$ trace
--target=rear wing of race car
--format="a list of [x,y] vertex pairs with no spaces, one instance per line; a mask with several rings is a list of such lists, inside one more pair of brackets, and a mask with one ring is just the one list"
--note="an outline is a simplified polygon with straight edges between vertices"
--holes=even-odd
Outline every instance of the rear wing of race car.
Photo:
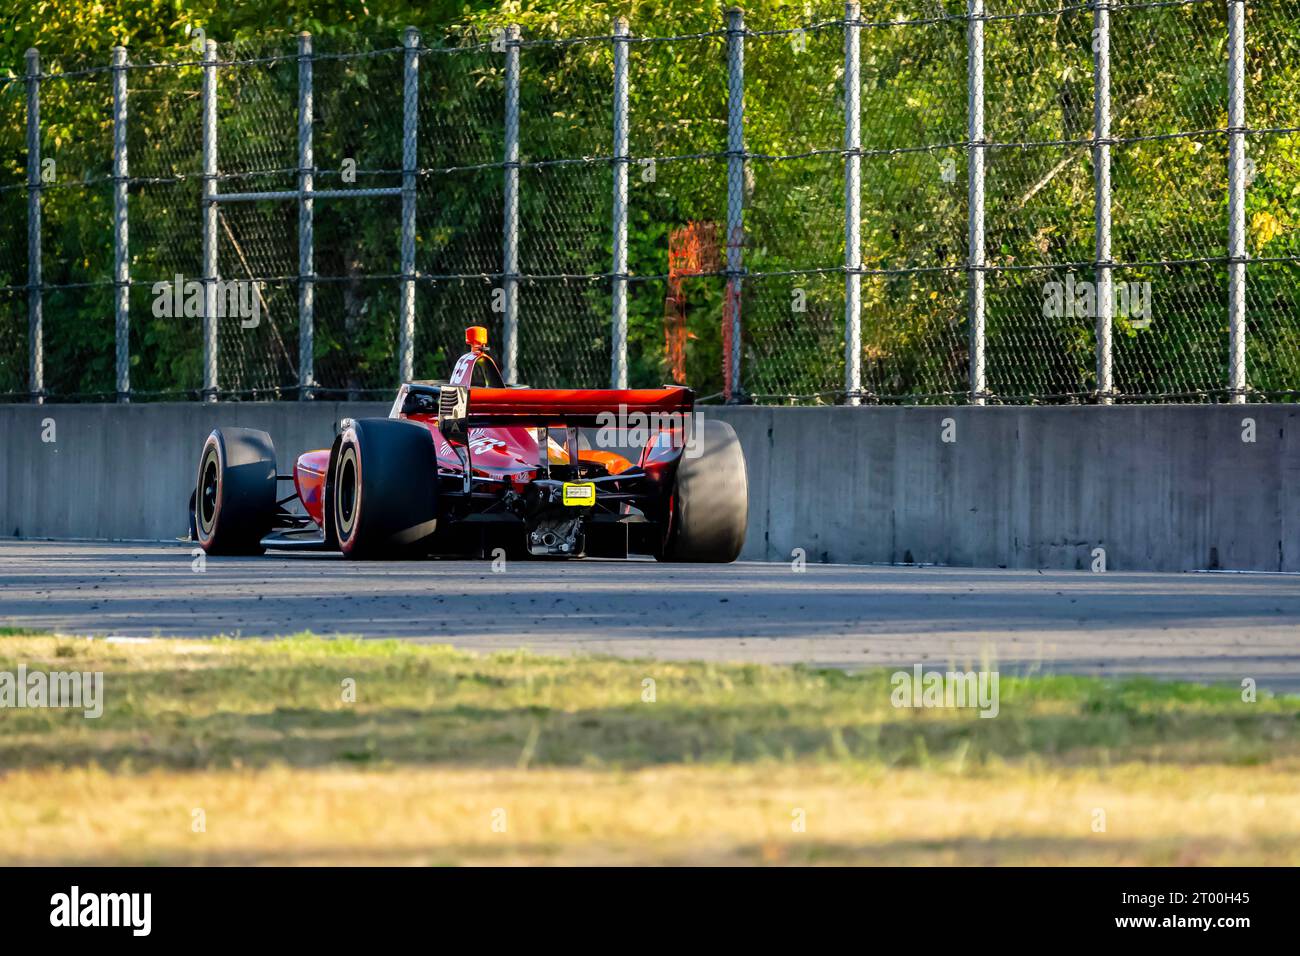
[[543,389],[478,387],[409,383],[401,387],[394,410],[405,416],[436,417],[439,428],[447,437],[459,440],[473,427],[516,426],[551,428],[595,427],[624,422],[633,417],[651,422],[678,423],[694,409],[694,391],[684,387],[667,387],[656,389]]
[[463,422],[469,427],[496,425],[526,425],[556,427],[590,427],[608,423],[611,417],[648,416],[690,413],[694,405],[694,394],[689,388],[668,387],[657,389],[545,389],[459,388],[453,396],[444,387],[440,400],[440,421]]
[[436,421],[440,433],[453,444],[464,465],[464,493],[470,495],[473,481],[469,435],[472,428],[514,426],[534,428],[538,431],[539,473],[549,480],[548,430],[561,428],[565,434],[564,449],[569,462],[578,462],[578,429],[584,427],[615,428],[620,435],[634,429],[644,429],[649,436],[664,434],[672,436],[670,448],[681,447],[693,425],[694,391],[684,387],[666,387],[658,389],[542,389],[461,386],[415,382],[402,385],[390,416]]

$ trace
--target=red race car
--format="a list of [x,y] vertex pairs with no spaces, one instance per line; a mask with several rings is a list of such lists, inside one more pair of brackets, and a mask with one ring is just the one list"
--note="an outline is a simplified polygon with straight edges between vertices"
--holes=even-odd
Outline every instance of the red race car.
[[[300,454],[291,475],[278,475],[274,446],[267,432],[241,428],[216,428],[204,443],[190,506],[191,535],[208,554],[259,554],[268,549],[340,551],[348,558],[467,556],[623,557],[640,552],[666,561],[731,562],[744,544],[748,508],[746,468],[739,440],[730,425],[695,413],[693,392],[687,388],[605,390],[508,388],[486,346],[486,329],[472,326],[466,335],[470,350],[457,361],[449,383],[414,381],[401,386],[387,418],[344,419],[330,448]],[[280,498],[276,483],[291,481],[295,494]],[[597,429],[597,449],[592,449],[581,429]],[[286,508],[297,497],[303,512]]]

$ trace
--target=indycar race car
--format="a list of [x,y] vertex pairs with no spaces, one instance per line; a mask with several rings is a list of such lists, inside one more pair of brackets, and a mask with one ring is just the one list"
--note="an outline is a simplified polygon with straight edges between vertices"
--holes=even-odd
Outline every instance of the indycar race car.
[[[274,447],[267,432],[243,428],[216,428],[204,442],[190,508],[191,537],[209,554],[259,554],[268,549],[338,551],[348,558],[447,556],[625,557],[636,552],[667,561],[731,562],[745,543],[748,501],[746,469],[741,447],[731,425],[696,414],[692,390],[682,387],[620,390],[540,389],[506,385],[486,346],[486,328],[470,327],[465,335],[470,350],[457,361],[449,382],[412,381],[401,386],[387,418],[343,419],[331,447],[300,454],[290,475],[279,475]],[[579,429],[598,428],[597,450]],[[293,494],[277,495],[278,482],[293,482]],[[289,508],[296,497],[302,511]]]

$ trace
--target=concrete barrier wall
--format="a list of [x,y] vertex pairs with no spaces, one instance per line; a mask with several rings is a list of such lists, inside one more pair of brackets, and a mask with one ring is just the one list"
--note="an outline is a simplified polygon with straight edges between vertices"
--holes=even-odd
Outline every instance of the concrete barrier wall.
[[[1210,568],[1300,571],[1300,406],[1252,406],[711,408],[706,413],[731,422],[740,436],[749,465],[750,523],[744,558],[788,561],[798,548],[813,562],[909,562],[988,567],[1089,568],[1102,547],[1108,569],[1184,570]],[[301,450],[328,446],[339,418],[387,414],[388,403],[208,404],[0,406],[0,535],[158,540],[184,534],[186,506],[203,437],[218,424],[265,428],[273,437],[284,473]],[[53,422],[55,442],[42,441],[47,421]]]
[[[967,566],[1071,569],[1092,567],[1094,548],[1104,548],[1108,569],[1187,570],[1213,567],[1256,570],[1300,570],[1300,407],[1282,405],[1247,406],[730,408],[718,412],[737,427],[750,464],[751,515],[745,558],[789,560],[793,548],[804,548],[808,559],[838,562],[920,562]],[[1245,419],[1253,420],[1253,442],[1243,441]]]
[[[387,416],[391,403],[282,403],[0,406],[0,438],[4,459],[0,466],[0,534],[17,537],[77,537],[111,539],[171,539],[186,534],[188,499],[196,481],[199,452],[208,433],[219,425],[260,428],[270,434],[276,448],[280,472],[287,475],[300,451],[330,446],[340,417]],[[53,423],[55,442],[44,441],[47,421]]]

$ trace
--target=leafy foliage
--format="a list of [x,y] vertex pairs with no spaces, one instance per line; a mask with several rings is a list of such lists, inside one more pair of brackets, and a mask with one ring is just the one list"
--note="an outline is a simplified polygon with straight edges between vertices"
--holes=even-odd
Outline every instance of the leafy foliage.
[[[24,49],[39,46],[47,72],[106,65],[112,45],[126,43],[134,63],[193,60],[188,30],[201,26],[235,60],[293,55],[297,30],[312,32],[317,53],[367,52],[368,56],[315,63],[317,185],[333,187],[345,157],[357,161],[359,185],[397,185],[401,156],[401,27],[412,23],[436,51],[422,58],[418,253],[417,374],[444,376],[465,325],[486,322],[500,341],[493,279],[502,262],[503,57],[484,44],[507,21],[522,25],[521,153],[525,163],[594,156],[590,164],[521,169],[520,272],[535,277],[520,288],[522,379],[533,384],[603,384],[609,369],[609,281],[562,278],[610,271],[611,44],[606,39],[615,15],[629,16],[635,36],[688,35],[681,40],[630,45],[631,110],[629,350],[632,385],[663,382],[668,233],[690,221],[725,223],[727,85],[723,3],[538,1],[525,3],[273,2],[251,5],[131,0],[88,5],[46,0],[0,14],[0,66],[20,78]],[[1151,323],[1116,315],[1115,384],[1123,396],[1221,397],[1227,378],[1227,98],[1225,9],[1210,2],[1112,12],[1113,251],[1116,285],[1150,283]],[[959,401],[967,386],[966,259],[967,180],[965,3],[947,0],[900,8],[864,3],[862,66],[862,303],[864,388],[885,399]],[[1092,12],[1074,9],[986,22],[987,209],[988,386],[1002,400],[1084,400],[1095,388],[1093,319],[1044,309],[1047,283],[1094,280]],[[745,255],[743,377],[751,394],[833,401],[843,382],[844,262],[843,31],[840,5],[760,1],[746,7],[746,101]],[[110,81],[102,73],[42,83],[43,154],[57,160],[58,182],[44,193],[45,282],[79,287],[46,292],[46,386],[56,394],[110,393],[113,383],[111,258]],[[1248,5],[1246,79],[1251,177],[1247,195],[1248,269],[1248,378],[1262,394],[1287,398],[1300,382],[1300,121],[1300,18],[1295,0],[1268,0]],[[321,384],[350,394],[394,385],[399,237],[395,199],[316,203],[316,367]],[[131,176],[131,271],[138,282],[199,274],[199,70],[192,65],[131,71]],[[291,204],[252,203],[223,208],[222,275],[286,277],[266,285],[268,321],[252,335],[222,328],[222,387],[244,391],[292,387],[296,378],[296,213]],[[222,68],[221,172],[254,174],[228,188],[292,188],[296,163],[296,63],[289,59]],[[132,288],[132,387],[148,393],[193,390],[201,380],[200,336],[194,323],[152,317],[148,284]],[[26,194],[16,187],[0,190],[0,392],[23,392],[26,380]],[[713,275],[687,279],[687,378],[703,395],[721,390],[724,279]],[[0,187],[22,184],[25,174],[23,82],[0,85]],[[1041,5],[1005,0],[991,14],[1041,11]],[[599,39],[559,47],[533,42],[584,35]],[[898,15],[927,22],[884,26]]]

